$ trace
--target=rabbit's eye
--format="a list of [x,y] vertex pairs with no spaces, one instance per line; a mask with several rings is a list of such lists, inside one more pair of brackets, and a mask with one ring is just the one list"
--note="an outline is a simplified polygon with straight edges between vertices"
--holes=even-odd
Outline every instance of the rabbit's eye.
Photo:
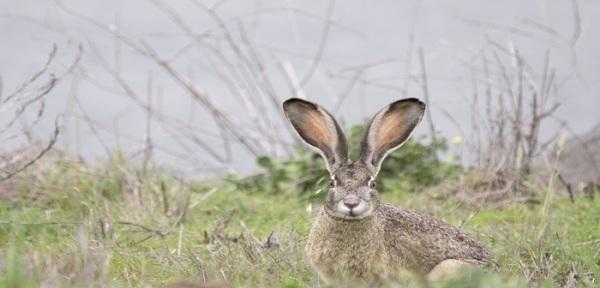
[[368,183],[369,188],[374,189],[376,187],[376,183],[375,179],[371,178]]
[[337,180],[335,176],[334,176],[330,178],[329,187],[331,187],[332,188],[337,186]]

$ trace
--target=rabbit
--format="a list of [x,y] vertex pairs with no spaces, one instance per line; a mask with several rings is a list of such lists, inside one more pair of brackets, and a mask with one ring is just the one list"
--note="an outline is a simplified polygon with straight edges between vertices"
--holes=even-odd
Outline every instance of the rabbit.
[[424,115],[426,105],[418,99],[411,98],[395,101],[376,113],[368,124],[361,145],[359,160],[349,160],[346,138],[340,126],[331,114],[317,104],[297,98],[292,98],[283,102],[284,114],[303,141],[321,155],[324,159],[331,178],[330,186],[324,203],[316,215],[310,231],[305,250],[308,261],[326,283],[354,280],[375,283],[388,279],[397,279],[407,272],[434,281],[454,274],[466,267],[480,267],[490,262],[490,254],[487,249],[460,229],[425,214],[400,208],[380,201],[375,185],[375,181],[382,162],[388,154],[406,142]]

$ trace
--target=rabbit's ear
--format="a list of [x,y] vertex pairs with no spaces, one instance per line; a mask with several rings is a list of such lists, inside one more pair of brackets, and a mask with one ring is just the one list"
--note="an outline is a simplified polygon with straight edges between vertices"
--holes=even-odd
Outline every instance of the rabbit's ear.
[[331,114],[318,105],[311,102],[296,98],[287,99],[283,104],[283,108],[287,118],[304,141],[314,148],[316,148],[325,159],[329,170],[333,171],[343,163],[347,161],[347,143],[343,132],[340,127]]
[[376,175],[385,156],[402,145],[410,136],[415,128],[422,119],[426,106],[424,103],[414,98],[410,98],[397,101],[390,104],[376,114],[369,123],[362,143],[361,152],[361,159],[371,170]]

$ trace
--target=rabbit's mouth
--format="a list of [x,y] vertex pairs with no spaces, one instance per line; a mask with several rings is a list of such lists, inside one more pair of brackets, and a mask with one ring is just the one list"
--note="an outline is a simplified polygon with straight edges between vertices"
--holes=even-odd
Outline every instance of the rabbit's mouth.
[[332,212],[334,217],[352,220],[362,219],[371,215],[373,211],[373,207],[368,202],[361,199],[358,204],[351,207],[346,206],[342,200],[338,202],[335,208]]

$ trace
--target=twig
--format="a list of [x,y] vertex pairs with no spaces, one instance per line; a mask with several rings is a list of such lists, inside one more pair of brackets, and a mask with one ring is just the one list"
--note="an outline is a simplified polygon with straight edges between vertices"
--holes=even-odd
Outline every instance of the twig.
[[44,75],[55,58],[57,53],[57,45],[54,43],[47,59],[47,60],[42,68],[38,72],[33,75],[27,80],[20,85],[15,91],[7,96],[7,98],[2,101],[2,103],[6,103],[16,96],[20,94],[30,85],[38,79],[43,75]]
[[331,25],[331,20],[333,13],[335,5],[335,0],[330,0],[329,3],[326,14],[328,20],[324,25],[322,33],[321,32],[321,37],[317,51],[309,68],[306,74],[301,79],[299,83],[299,87],[302,88],[309,82],[313,75],[316,71],[321,61],[329,36]]
[[[424,99],[427,106],[429,106],[431,102],[430,101],[429,89],[428,84],[427,70],[425,60],[424,51],[422,47],[419,47],[418,51],[419,55],[419,59],[421,67],[421,86]],[[435,142],[437,138],[433,120],[431,114],[431,109],[427,109],[426,112],[428,123],[429,123],[430,135],[433,141]]]
[[574,192],[571,184],[566,181],[562,175],[562,174],[557,171],[556,172],[556,173],[560,182],[566,187],[569,197],[570,200],[573,204],[575,201],[574,196]]
[[573,47],[578,43],[576,42],[580,39],[582,32],[581,17],[578,2],[577,0],[571,0],[572,6],[573,17],[574,25],[574,30],[572,34],[571,38],[569,42],[571,47]]
[[13,177],[19,173],[23,171],[35,163],[44,156],[47,152],[51,150],[56,143],[60,132],[59,124],[58,124],[60,116],[55,119],[55,128],[53,133],[48,143],[43,150],[39,152],[33,159],[29,161],[21,167],[8,173],[8,174],[0,177],[0,182],[7,180]]

